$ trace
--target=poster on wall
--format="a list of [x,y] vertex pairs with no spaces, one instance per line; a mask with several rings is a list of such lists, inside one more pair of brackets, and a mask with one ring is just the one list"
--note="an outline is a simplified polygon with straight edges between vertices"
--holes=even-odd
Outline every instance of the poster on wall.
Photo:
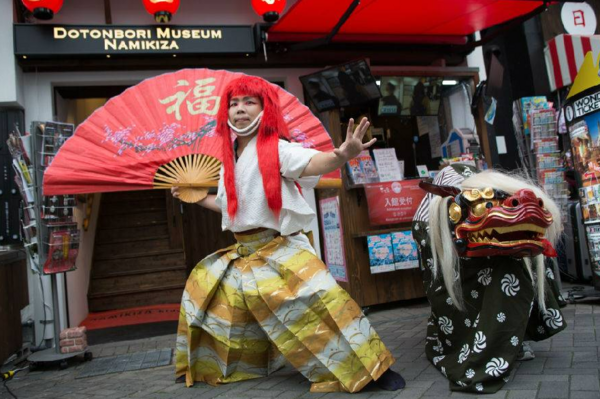
[[374,274],[386,272],[390,272],[395,270],[394,254],[392,244],[392,238],[390,234],[384,234],[380,235],[367,236],[367,240],[371,274]]
[[419,186],[420,179],[412,179],[399,181],[368,184],[364,185],[368,206],[369,218],[371,225],[382,225],[404,223],[412,221],[414,215],[421,201],[424,197],[426,193]]
[[410,230],[405,231],[395,232],[391,234],[392,238],[392,244],[394,255],[395,270],[403,270],[417,268],[419,265],[417,245]]
[[343,233],[338,197],[334,197],[320,200],[319,205],[321,214],[322,228],[324,239],[324,246],[325,260],[330,272],[337,281],[348,282],[345,254],[343,239]]

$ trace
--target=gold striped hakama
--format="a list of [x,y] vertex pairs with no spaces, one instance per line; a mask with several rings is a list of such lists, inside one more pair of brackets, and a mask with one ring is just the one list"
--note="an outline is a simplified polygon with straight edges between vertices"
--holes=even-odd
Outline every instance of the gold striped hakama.
[[214,385],[233,382],[266,376],[283,366],[284,357],[312,383],[311,392],[359,391],[373,379],[377,379],[395,361],[358,306],[336,282],[322,261],[317,257],[304,234],[284,237],[271,229],[254,235],[236,235],[237,244],[208,256],[197,265],[189,276],[182,299],[176,347],[176,377],[185,375],[187,387],[199,380]]

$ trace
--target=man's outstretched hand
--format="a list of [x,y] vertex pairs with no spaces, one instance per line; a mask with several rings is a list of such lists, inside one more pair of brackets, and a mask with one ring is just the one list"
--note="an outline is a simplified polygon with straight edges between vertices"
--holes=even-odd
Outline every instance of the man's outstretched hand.
[[346,162],[358,156],[363,150],[367,149],[376,142],[376,138],[374,138],[368,142],[363,144],[362,140],[371,123],[365,118],[363,118],[358,126],[354,130],[354,120],[351,118],[349,122],[345,141],[340,147],[334,150],[334,154]]
[[300,177],[315,176],[320,176],[331,172],[343,166],[347,162],[360,154],[360,152],[368,148],[377,140],[373,139],[363,145],[362,140],[366,132],[370,125],[367,118],[363,118],[359,125],[354,129],[354,119],[349,119],[347,134],[345,140],[340,147],[331,152],[321,152],[313,156],[302,173]]

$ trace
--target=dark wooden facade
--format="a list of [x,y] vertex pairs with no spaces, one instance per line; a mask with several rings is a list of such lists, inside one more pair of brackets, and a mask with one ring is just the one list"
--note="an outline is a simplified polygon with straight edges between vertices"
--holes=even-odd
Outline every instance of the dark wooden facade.
[[15,250],[0,253],[0,364],[4,363],[8,357],[20,350],[22,346],[22,337],[21,310],[29,304],[27,269],[25,255],[23,250]]
[[171,195],[163,190],[105,193],[102,197],[95,241],[94,256],[88,294],[89,311],[93,312],[169,303],[179,303],[187,277],[181,230],[182,222],[178,204]]

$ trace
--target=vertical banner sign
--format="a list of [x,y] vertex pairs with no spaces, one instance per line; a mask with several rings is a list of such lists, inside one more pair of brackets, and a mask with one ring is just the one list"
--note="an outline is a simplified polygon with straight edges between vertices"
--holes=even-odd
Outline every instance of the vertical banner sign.
[[322,217],[322,229],[324,237],[324,244],[325,260],[330,272],[337,281],[348,282],[345,254],[343,239],[343,234],[338,197],[324,199],[319,201],[320,210]]
[[416,211],[421,201],[424,197],[426,193],[418,185],[421,180],[418,179],[400,181],[368,184],[364,186],[368,204],[369,217],[371,225],[384,225],[411,222]]

